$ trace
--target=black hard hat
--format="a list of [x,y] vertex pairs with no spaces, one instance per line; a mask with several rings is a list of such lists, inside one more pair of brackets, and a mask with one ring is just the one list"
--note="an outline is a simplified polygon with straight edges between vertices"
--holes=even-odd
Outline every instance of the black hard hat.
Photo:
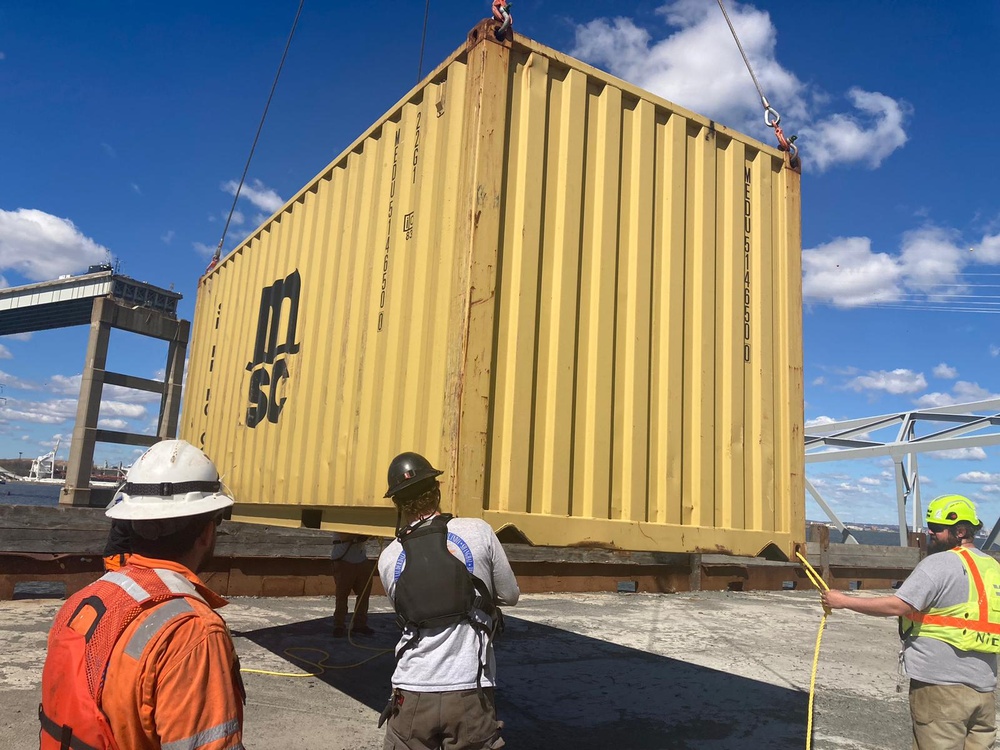
[[395,457],[391,462],[388,469],[388,490],[384,497],[394,497],[403,491],[426,480],[435,478],[443,473],[443,471],[435,469],[425,457],[413,452],[404,452]]

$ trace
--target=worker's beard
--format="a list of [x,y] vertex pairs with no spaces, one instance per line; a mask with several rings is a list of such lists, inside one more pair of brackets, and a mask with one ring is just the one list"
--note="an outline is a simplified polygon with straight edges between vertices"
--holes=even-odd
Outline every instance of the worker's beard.
[[937,534],[931,537],[928,544],[928,554],[932,554],[950,550],[958,546],[961,542],[953,527],[947,529],[947,536],[943,541]]

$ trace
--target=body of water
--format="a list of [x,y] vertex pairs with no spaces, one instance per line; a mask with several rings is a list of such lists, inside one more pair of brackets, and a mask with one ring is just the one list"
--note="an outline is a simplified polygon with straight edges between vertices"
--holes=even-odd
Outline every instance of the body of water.
[[[861,530],[851,532],[854,538],[862,545],[899,546],[900,541],[898,531],[885,531]],[[835,529],[831,529],[830,538],[831,543],[839,543],[841,539],[841,533]]]
[[8,481],[7,483],[0,485],[0,504],[9,504],[45,506],[57,506],[62,484],[41,484],[29,482]]

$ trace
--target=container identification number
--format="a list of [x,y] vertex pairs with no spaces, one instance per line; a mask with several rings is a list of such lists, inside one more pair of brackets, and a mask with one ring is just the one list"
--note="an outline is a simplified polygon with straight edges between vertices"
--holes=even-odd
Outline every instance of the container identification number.
[[745,167],[744,184],[744,217],[743,226],[744,232],[743,273],[743,334],[744,338],[743,345],[743,356],[745,364],[751,361],[751,294],[750,271],[751,237],[751,167]]
[[391,232],[395,191],[398,156],[400,137],[400,133],[397,129],[395,136],[393,151],[393,158],[391,174],[386,238],[385,242],[381,286],[377,331],[381,331],[383,326],[390,253]]

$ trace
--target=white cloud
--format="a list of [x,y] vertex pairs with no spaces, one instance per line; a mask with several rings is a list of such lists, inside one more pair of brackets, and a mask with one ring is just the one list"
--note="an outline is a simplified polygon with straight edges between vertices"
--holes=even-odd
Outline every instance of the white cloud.
[[976,471],[972,471],[963,473],[955,477],[955,481],[968,483],[985,484],[996,482],[1000,482],[1000,473],[992,473]]
[[147,412],[146,407],[140,404],[117,401],[102,401],[101,406],[101,413],[119,417],[126,417],[132,419],[137,419],[145,416]]
[[950,460],[971,460],[980,461],[988,459],[984,449],[980,447],[973,447],[971,448],[964,448],[951,450],[935,451],[926,453],[932,458]]
[[898,254],[874,253],[868,237],[841,237],[814,248],[802,250],[804,303],[830,304],[843,308],[890,303],[907,302],[914,305],[944,304],[969,291],[962,281],[963,270],[971,261],[958,230],[932,226],[927,226],[903,233]]
[[143,194],[141,189],[137,184],[133,182],[134,183],[130,183],[130,186],[133,191],[134,192],[139,195]]
[[877,477],[862,477],[858,480],[861,485],[874,486],[882,486],[882,480]]
[[982,387],[977,383],[965,381],[957,381],[953,388],[953,392],[961,402],[967,402],[983,400],[1000,398],[1000,394],[994,393]]
[[834,423],[836,420],[830,417],[826,416],[819,416],[819,417],[805,421],[805,428]]
[[[630,17],[600,18],[576,28],[575,45],[570,54],[606,68],[613,74],[655,94],[704,115],[762,137],[771,135],[763,124],[761,103],[724,18],[714,5],[691,0],[666,3],[658,11],[672,31],[665,38],[654,41],[649,30],[639,27]],[[768,13],[747,5],[733,3],[729,12],[759,81],[772,100],[786,103],[783,115],[803,116],[804,85],[795,75],[781,66],[775,58],[777,34]]]
[[0,381],[9,389],[35,391],[41,389],[38,384],[28,380],[25,380],[0,370]]
[[162,235],[161,234],[161,239],[164,243],[170,245],[176,234],[174,230],[169,230]]
[[128,427],[128,423],[126,420],[118,418],[109,418],[105,419],[99,419],[98,423],[98,427],[113,430],[124,430]]
[[[942,297],[963,292],[965,287],[955,286],[962,268],[967,261],[965,254],[959,245],[960,240],[957,231],[933,227],[927,227],[905,233],[903,237],[900,261],[905,277],[905,284],[909,289],[932,295],[931,298],[940,301]],[[942,289],[942,285],[947,285],[947,290]]]
[[[725,20],[714,4],[698,0],[673,0],[657,9],[670,30],[660,39],[628,17],[600,18],[576,27],[575,44],[570,53],[673,102],[772,143],[774,134],[763,124],[761,102]],[[732,2],[729,14],[763,90],[782,115],[784,126],[795,122],[808,167],[822,170],[836,164],[855,163],[874,168],[907,141],[905,128],[911,109],[908,103],[855,86],[846,93],[853,109],[848,113],[825,112],[832,98],[814,86],[805,84],[776,59],[777,33],[768,13],[750,5]]]
[[[244,184],[240,192],[240,198],[245,198],[257,208],[272,214],[284,205],[285,201],[272,189],[267,187],[262,181],[255,179],[249,184]],[[239,183],[233,179],[222,184],[221,189],[231,195],[235,196]]]
[[8,399],[5,405],[0,405],[0,418],[12,422],[24,422],[38,424],[59,424],[67,421],[70,417],[65,415],[52,413],[36,408],[36,404],[26,403],[22,409],[20,402]]
[[52,279],[64,274],[84,270],[91,264],[108,262],[111,252],[82,234],[71,221],[34,209],[21,209],[10,211],[0,209],[0,270],[12,269],[33,281]]
[[991,356],[995,357],[1000,356],[1000,346],[994,345],[990,345],[989,349]]
[[958,372],[956,368],[950,366],[945,363],[941,363],[933,368],[933,372],[934,376],[940,379],[954,379],[958,376]]
[[995,394],[975,383],[964,381],[957,381],[954,385],[951,394],[938,392],[934,392],[926,394],[917,399],[914,403],[920,408],[930,408],[944,406],[950,406],[969,402],[1000,398],[1000,394]]
[[803,282],[803,302],[828,303],[844,308],[881,302],[892,302],[898,300],[902,293],[900,286],[903,270],[899,262],[886,254],[872,252],[870,239],[863,237],[835,238],[830,242],[802,252]]
[[825,376],[819,376],[812,381],[811,385],[816,386],[821,386],[825,384]]
[[10,352],[4,345],[0,344],[0,359],[12,359],[13,355]]
[[917,407],[923,409],[933,408],[953,405],[958,402],[954,397],[948,394],[940,392],[932,392],[923,395],[914,402]]
[[906,143],[907,139],[905,124],[913,109],[905,102],[894,99],[881,93],[866,91],[855,86],[848,93],[848,97],[860,115],[836,113],[813,124],[807,124],[798,129],[808,156],[808,164],[822,171],[836,164],[861,164],[873,169],[879,167],[887,157]]
[[897,369],[892,371],[873,371],[855,378],[847,383],[846,387],[857,392],[866,391],[883,391],[895,395],[914,393],[922,390],[928,386],[923,373],[916,373],[907,369]]
[[[153,392],[133,389],[115,385],[105,385],[102,390],[102,405],[110,402],[133,403],[149,403],[161,401],[161,395]],[[80,386],[82,378],[82,373],[71,376],[57,375],[50,376],[48,383],[49,389],[52,393],[77,397],[80,392]]]
[[1000,263],[1000,234],[984,236],[981,242],[978,246],[971,248],[972,252],[973,260],[984,263],[995,264]]
[[214,254],[217,246],[214,246],[199,242],[193,242],[192,245],[198,254],[206,258],[211,258]]

